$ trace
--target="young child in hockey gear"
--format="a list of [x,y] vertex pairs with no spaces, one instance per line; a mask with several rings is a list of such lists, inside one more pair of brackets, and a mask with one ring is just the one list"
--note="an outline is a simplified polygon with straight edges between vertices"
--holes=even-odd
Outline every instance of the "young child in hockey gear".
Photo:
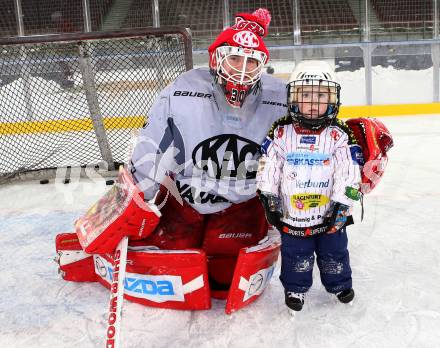
[[282,262],[280,279],[285,290],[285,301],[287,306],[293,310],[298,311],[302,309],[305,294],[312,285],[312,272],[316,255],[322,282],[327,291],[336,295],[340,302],[349,303],[354,297],[347,244],[346,226],[353,223],[350,210],[355,201],[360,198],[359,187],[361,177],[358,160],[362,155],[350,129],[341,121],[337,119],[340,102],[340,85],[334,81],[334,73],[327,63],[319,61],[305,61],[298,64],[291,76],[288,86],[288,115],[275,122],[262,146],[263,156],[260,161],[257,188],[260,192],[260,199],[265,209],[267,220],[281,232],[282,243],[281,248]]

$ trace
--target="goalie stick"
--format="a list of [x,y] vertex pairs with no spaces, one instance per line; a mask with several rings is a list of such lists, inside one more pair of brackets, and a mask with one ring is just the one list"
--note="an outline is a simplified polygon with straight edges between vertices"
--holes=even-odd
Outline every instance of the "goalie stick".
[[109,310],[107,322],[106,339],[106,348],[120,348],[120,336],[121,320],[125,277],[128,242],[128,237],[123,237],[119,243],[115,251],[114,258],[114,264],[112,280],[110,291],[110,297]]

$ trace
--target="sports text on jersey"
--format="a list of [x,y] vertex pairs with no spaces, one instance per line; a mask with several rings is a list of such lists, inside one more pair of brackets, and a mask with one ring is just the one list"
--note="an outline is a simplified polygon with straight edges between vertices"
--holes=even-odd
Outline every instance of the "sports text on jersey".
[[330,157],[328,154],[314,153],[292,152],[287,154],[287,160],[288,164],[295,166],[321,166],[330,164]]
[[178,91],[178,90],[173,93],[173,96],[183,96],[194,97],[207,98],[211,98],[212,96],[212,94],[205,93],[201,92],[193,91]]

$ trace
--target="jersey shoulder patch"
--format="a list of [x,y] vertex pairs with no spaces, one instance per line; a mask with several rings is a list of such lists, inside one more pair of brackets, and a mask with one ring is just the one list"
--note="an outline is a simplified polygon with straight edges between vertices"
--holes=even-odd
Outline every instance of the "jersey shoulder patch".
[[274,139],[275,131],[279,126],[291,125],[292,123],[292,119],[290,115],[287,115],[280,118],[272,124],[272,125],[268,133],[268,137],[273,140]]

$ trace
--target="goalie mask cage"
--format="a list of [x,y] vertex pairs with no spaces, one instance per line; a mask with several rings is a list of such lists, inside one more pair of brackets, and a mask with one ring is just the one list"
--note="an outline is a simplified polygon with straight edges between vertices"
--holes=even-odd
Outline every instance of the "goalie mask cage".
[[140,128],[145,124],[149,108],[160,91],[182,73],[192,68],[192,45],[189,31],[182,28],[152,28],[114,32],[37,36],[0,39],[1,52],[0,69],[0,183],[18,177],[35,178],[52,177],[57,168],[107,164],[106,169],[112,170],[117,163],[123,163],[127,160],[132,130]]

